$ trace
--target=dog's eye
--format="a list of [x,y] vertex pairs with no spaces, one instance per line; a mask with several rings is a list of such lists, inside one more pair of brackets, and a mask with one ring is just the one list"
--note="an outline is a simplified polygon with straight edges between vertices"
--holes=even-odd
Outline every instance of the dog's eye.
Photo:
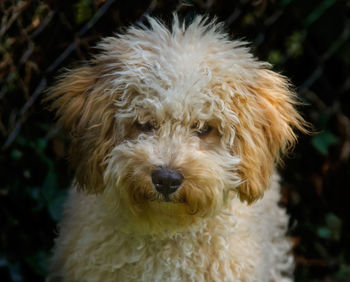
[[203,136],[207,135],[211,132],[212,128],[212,127],[207,124],[204,124],[204,126],[198,130],[197,129],[196,134],[199,136]]
[[156,128],[152,125],[152,123],[148,121],[149,122],[143,123],[136,122],[136,125],[138,129],[144,132],[148,132],[153,130],[154,129]]

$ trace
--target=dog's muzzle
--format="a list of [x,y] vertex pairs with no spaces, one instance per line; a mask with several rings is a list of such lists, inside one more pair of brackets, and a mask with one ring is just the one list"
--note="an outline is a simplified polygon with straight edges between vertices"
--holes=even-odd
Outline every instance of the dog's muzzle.
[[152,181],[154,186],[159,193],[163,194],[166,199],[168,199],[169,195],[173,193],[180,187],[182,183],[184,178],[183,174],[178,171],[169,169],[167,168],[156,168],[152,173],[151,178],[152,176]]

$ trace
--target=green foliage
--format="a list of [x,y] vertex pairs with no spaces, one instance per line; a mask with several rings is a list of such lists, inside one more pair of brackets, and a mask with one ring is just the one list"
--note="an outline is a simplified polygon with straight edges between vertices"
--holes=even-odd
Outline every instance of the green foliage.
[[341,237],[342,227],[342,222],[340,218],[335,215],[331,213],[327,213],[326,216],[325,221],[325,225],[321,226],[318,227],[317,232],[318,236],[323,239],[333,240],[335,241],[339,241]]
[[329,147],[337,143],[338,141],[337,137],[332,134],[332,133],[328,131],[325,131],[313,137],[311,141],[314,148],[324,155],[328,155],[328,153]]
[[350,281],[350,264],[342,263],[340,264],[340,268],[338,272],[335,277],[334,281],[337,282],[345,282]]
[[271,64],[275,65],[279,65],[283,60],[284,57],[280,50],[271,50],[268,55],[268,60]]
[[20,270],[20,264],[18,263],[13,263],[9,262],[6,258],[1,258],[0,261],[0,267],[6,268],[8,269],[10,281],[15,282],[19,282],[23,281],[23,277]]
[[306,26],[308,26],[312,24],[318,20],[332,5],[336,3],[337,0],[323,0],[319,5],[315,7],[307,17],[304,22]]
[[296,31],[295,31],[286,39],[287,51],[288,55],[295,58],[300,56],[301,55],[303,51],[303,47],[304,35],[302,32]]
[[89,20],[93,15],[94,9],[92,0],[79,0],[75,7],[76,8],[76,12],[75,19],[78,24],[81,24]]
[[26,257],[26,261],[39,276],[44,277],[46,276],[47,272],[47,262],[49,258],[49,254],[46,252],[42,251],[38,251],[38,252],[31,256]]
[[49,213],[51,217],[54,221],[58,221],[61,217],[62,216],[62,212],[63,204],[65,200],[67,195],[66,190],[60,190],[58,184],[58,180],[56,175],[54,171],[49,171],[42,186],[40,190],[43,198],[45,199],[45,206],[49,212]]

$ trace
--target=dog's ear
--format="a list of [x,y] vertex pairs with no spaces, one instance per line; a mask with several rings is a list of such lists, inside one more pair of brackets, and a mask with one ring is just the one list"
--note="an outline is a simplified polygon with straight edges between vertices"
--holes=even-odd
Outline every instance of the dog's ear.
[[295,108],[297,103],[296,98],[286,78],[270,70],[264,69],[259,69],[254,84],[247,85],[246,88],[249,95],[241,98],[240,104],[236,110],[239,114],[239,123],[237,126],[236,140],[234,149],[241,156],[242,160],[239,169],[243,182],[239,189],[239,193],[240,199],[249,203],[253,202],[263,196],[264,190],[268,188],[275,164],[280,162],[282,155],[292,148],[296,141],[295,129],[303,132],[307,132],[307,125],[303,118],[299,115]]
[[70,134],[71,142],[69,157],[76,176],[78,187],[93,192],[98,192],[103,190],[103,179],[104,161],[114,141],[113,132],[114,124],[114,112],[112,106],[111,96],[103,87],[103,79],[100,78],[99,71],[96,66],[83,66],[75,69],[66,71],[58,80],[56,84],[48,90],[47,101],[51,102],[50,109],[56,112],[58,119],[58,123]]
[[46,100],[51,101],[50,110],[55,111],[58,118],[58,123],[68,131],[74,133],[84,126],[82,118],[83,113],[89,93],[94,84],[95,80],[91,67],[87,66],[83,66],[75,69],[66,71],[63,75],[61,75],[55,85],[49,89]]

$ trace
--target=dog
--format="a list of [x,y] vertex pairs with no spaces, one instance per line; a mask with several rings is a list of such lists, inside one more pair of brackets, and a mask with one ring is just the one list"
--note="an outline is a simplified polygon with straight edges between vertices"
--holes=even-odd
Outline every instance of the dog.
[[221,23],[203,16],[196,16],[190,24],[182,23],[175,14],[170,28],[156,18],[148,17],[148,25],[131,26],[124,33],[103,39],[97,46],[100,52],[84,65],[66,71],[49,91],[50,108],[57,113],[58,121],[71,135],[70,161],[75,172],[75,179],[64,208],[63,219],[59,225],[59,235],[55,242],[48,281],[289,281],[293,279],[294,260],[291,251],[292,244],[286,235],[289,217],[280,205],[279,177],[275,169],[282,156],[292,148],[297,139],[295,131],[306,132],[306,123],[296,109],[298,102],[287,78],[271,70],[270,64],[255,59],[245,42],[230,39]]

